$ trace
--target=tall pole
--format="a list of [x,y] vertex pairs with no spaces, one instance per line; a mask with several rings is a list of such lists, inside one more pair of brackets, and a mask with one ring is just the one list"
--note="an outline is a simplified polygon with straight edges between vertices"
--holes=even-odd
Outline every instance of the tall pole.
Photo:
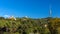
[[51,5],[48,7],[50,7],[49,11],[50,9],[49,13],[49,17],[52,17],[52,11]]

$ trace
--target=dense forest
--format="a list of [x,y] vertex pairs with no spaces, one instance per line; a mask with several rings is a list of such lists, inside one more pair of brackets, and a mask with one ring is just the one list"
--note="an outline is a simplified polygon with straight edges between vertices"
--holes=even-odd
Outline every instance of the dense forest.
[[58,17],[54,18],[50,17],[44,18],[36,18],[38,19],[32,18],[28,18],[24,17],[20,18],[13,19],[15,18],[8,18],[0,17],[0,34],[60,34],[60,18],[56,18]]

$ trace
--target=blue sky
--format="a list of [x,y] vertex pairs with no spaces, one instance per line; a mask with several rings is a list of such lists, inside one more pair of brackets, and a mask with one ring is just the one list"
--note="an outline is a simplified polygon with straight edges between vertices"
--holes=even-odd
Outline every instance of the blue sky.
[[51,3],[52,13],[52,17],[57,17],[55,16],[60,17],[59,13],[60,15],[60,0],[0,0],[0,16],[8,15],[12,16],[12,15],[16,17],[19,17],[28,16],[32,18],[39,18],[48,17],[49,15],[49,6]]

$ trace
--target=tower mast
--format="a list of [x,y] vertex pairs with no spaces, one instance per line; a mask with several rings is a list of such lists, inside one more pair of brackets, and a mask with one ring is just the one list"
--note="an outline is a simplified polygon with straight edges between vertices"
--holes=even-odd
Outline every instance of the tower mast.
[[49,15],[49,17],[52,17],[52,13],[51,6],[50,4]]

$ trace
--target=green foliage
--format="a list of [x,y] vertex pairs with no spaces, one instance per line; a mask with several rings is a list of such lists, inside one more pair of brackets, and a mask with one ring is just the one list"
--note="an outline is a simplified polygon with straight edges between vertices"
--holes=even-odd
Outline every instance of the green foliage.
[[[52,31],[59,30],[60,30],[59,28],[60,26],[60,19],[58,18],[49,18],[51,17],[39,19],[26,18],[25,17],[21,18],[16,18],[16,20],[14,20],[6,18],[6,19],[2,17],[0,17],[0,31],[4,33],[5,34],[9,34],[7,33],[12,34],[27,34],[32,33],[37,34],[35,33],[44,34],[51,34]],[[6,30],[5,32],[3,29],[3,28]],[[6,28],[7,29],[4,28],[5,26]],[[60,31],[56,31],[58,32]],[[48,26],[45,26],[46,25]],[[51,30],[51,28],[52,28],[52,29]],[[0,32],[0,34],[1,34],[1,33]]]

